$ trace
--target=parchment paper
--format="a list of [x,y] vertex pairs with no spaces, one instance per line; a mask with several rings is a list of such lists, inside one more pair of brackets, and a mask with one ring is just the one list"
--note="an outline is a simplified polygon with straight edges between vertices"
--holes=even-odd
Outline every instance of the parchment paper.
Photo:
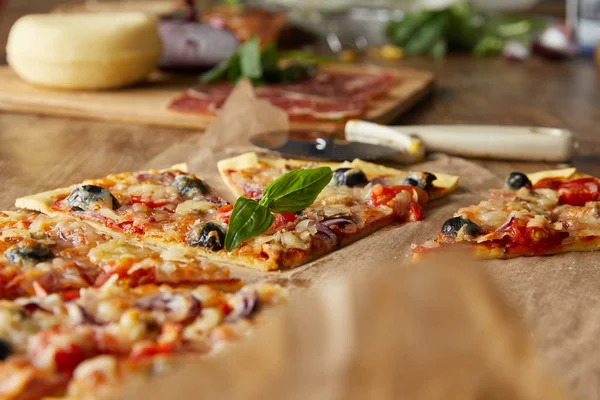
[[329,281],[322,286],[296,295],[288,306],[268,315],[270,322],[259,329],[246,341],[230,347],[226,353],[212,359],[178,367],[164,378],[139,383],[132,389],[138,399],[194,398],[262,400],[273,399],[323,400],[344,399],[497,400],[564,400],[563,393],[541,368],[530,338],[520,319],[506,303],[496,288],[478,266],[430,264],[411,269],[393,268],[399,262],[389,262],[379,266],[386,268],[367,274],[355,272]]
[[[543,363],[557,379],[576,399],[600,399],[600,302],[597,295],[600,291],[600,255],[596,253],[571,253],[547,257],[521,258],[478,263],[478,268],[488,270],[512,306],[517,308],[531,330],[531,334],[538,345]],[[266,274],[235,267],[232,271],[248,280],[263,279],[275,280],[287,284],[293,289],[311,287],[319,288],[327,278],[338,278],[352,272],[386,272],[416,266],[409,261],[411,243],[419,243],[435,235],[445,220],[460,207],[476,203],[487,197],[488,189],[501,186],[501,181],[489,171],[467,160],[438,154],[429,157],[423,164],[396,167],[460,175],[460,188],[448,198],[437,201],[427,207],[425,221],[387,228],[314,262],[287,272]],[[246,143],[249,137],[262,131],[286,128],[286,114],[264,101],[254,99],[251,86],[246,82],[241,82],[229,99],[220,116],[203,136],[178,145],[148,163],[149,167],[159,168],[178,162],[187,161],[192,171],[205,177],[208,182],[223,193],[227,193],[216,169],[216,161],[256,148]],[[382,311],[377,314],[377,321],[386,321],[391,316]],[[464,261],[449,258],[445,262],[450,265],[460,264]],[[344,308],[344,304],[336,304],[338,312]],[[389,345],[394,346],[395,340],[391,336]]]

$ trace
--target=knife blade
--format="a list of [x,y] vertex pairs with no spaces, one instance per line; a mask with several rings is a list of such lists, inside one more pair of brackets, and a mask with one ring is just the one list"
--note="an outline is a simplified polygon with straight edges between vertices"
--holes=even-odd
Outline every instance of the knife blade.
[[282,131],[268,132],[254,136],[249,140],[252,144],[271,151],[275,151],[287,156],[306,158],[323,159],[334,161],[349,161],[358,158],[368,161],[386,160],[404,163],[414,162],[414,157],[403,149],[386,145],[344,140],[343,135],[315,130],[292,130],[288,131]]

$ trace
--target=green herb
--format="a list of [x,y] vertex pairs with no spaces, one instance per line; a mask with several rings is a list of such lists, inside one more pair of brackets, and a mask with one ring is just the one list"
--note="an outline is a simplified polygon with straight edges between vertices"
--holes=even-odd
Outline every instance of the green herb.
[[[228,81],[236,84],[241,78],[247,78],[255,85],[259,85],[267,83],[293,83],[308,78],[314,74],[313,63],[289,57],[284,53],[279,53],[274,43],[267,43],[261,51],[260,42],[258,37],[253,37],[241,45],[236,52],[230,58],[203,74],[200,78],[201,82],[206,83],[213,83],[223,81]],[[284,58],[290,60],[296,60],[296,63],[285,68],[280,68],[278,65],[279,61]]]
[[547,26],[547,22],[543,18],[518,16],[502,17],[487,17],[464,0],[441,10],[423,10],[407,13],[402,20],[390,22],[385,28],[385,34],[395,45],[404,49],[407,54],[425,54],[434,57],[442,57],[449,50],[472,50],[475,55],[495,55],[501,53],[505,45],[510,41],[518,41],[526,45],[530,44],[535,35]]
[[295,212],[303,209],[313,203],[318,195],[331,180],[332,176],[331,168],[327,167],[321,167],[316,169],[306,170],[293,170],[281,176],[265,189],[260,204],[268,208],[272,211],[278,213]]
[[230,217],[229,225],[225,240],[225,247],[229,252],[238,246],[244,241],[256,236],[265,231],[272,225],[275,219],[269,209],[255,201],[242,196],[236,202]]
[[263,73],[261,58],[260,44],[257,36],[250,39],[240,47],[239,52],[241,71],[242,76],[252,79],[259,79]]
[[225,246],[228,251],[233,250],[243,242],[264,232],[271,226],[275,219],[271,212],[283,213],[300,211],[311,205],[323,189],[331,180],[333,173],[329,167],[321,167],[314,169],[307,169],[290,171],[274,181],[265,189],[262,199],[258,202],[242,196],[235,203],[229,222],[229,226],[225,240]]

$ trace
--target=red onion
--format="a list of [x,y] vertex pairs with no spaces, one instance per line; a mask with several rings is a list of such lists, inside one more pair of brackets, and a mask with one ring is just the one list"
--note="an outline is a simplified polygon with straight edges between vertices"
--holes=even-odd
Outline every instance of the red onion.
[[575,55],[576,51],[576,46],[572,40],[572,36],[569,30],[563,26],[552,26],[545,30],[534,43],[532,49],[534,54],[538,55],[544,58],[555,60],[560,60]]
[[213,66],[227,59],[234,54],[238,46],[238,41],[232,33],[226,30],[218,29],[206,24],[181,20],[164,20],[159,23],[159,30],[163,43],[164,49],[160,64],[162,68],[183,69],[205,69]]
[[78,310],[80,315],[79,317],[82,323],[88,323],[94,325],[103,325],[105,324],[101,322],[96,319],[94,315],[89,312],[82,306],[78,304],[76,304],[76,306]]
[[510,217],[508,221],[496,230],[496,232],[501,233],[508,229],[512,224],[512,222],[516,219],[513,215],[513,217]]
[[163,314],[166,319],[177,322],[184,322],[193,320],[201,313],[201,303],[195,297],[190,295],[168,294],[159,294],[159,295],[148,297],[143,297],[133,304],[134,307],[144,311],[149,311],[154,313]]
[[354,224],[354,222],[348,218],[340,217],[333,217],[333,218],[322,221],[321,222],[324,226],[330,227],[334,225]]
[[255,290],[242,290],[237,292],[234,301],[233,310],[229,313],[225,321],[230,322],[235,322],[243,318],[248,318],[257,311],[260,305],[260,300],[258,294]]
[[327,226],[320,222],[316,222],[317,234],[316,232],[315,237],[321,240],[330,248],[334,247],[337,243],[338,239],[336,234]]

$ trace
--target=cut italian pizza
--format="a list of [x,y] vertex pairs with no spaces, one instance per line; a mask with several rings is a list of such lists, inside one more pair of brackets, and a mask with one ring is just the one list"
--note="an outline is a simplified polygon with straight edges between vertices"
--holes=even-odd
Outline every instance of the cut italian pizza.
[[527,175],[519,172],[512,172],[506,180],[505,188],[492,190],[488,199],[477,204],[459,209],[453,216],[444,223],[436,238],[418,246],[413,246],[414,258],[418,259],[432,252],[442,251],[446,248],[463,249],[479,258],[508,258],[522,256],[536,256],[575,251],[591,251],[600,249],[600,185],[599,179],[577,172],[573,167],[567,169],[544,171]]

